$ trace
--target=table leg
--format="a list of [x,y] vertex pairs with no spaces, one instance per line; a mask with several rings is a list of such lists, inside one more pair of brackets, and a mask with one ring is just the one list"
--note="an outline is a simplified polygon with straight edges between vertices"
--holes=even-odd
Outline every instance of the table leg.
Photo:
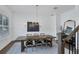
[[49,40],[51,40],[50,43],[50,47],[52,47],[52,39]]
[[21,52],[23,52],[25,48],[24,43],[23,39],[22,41],[21,39]]

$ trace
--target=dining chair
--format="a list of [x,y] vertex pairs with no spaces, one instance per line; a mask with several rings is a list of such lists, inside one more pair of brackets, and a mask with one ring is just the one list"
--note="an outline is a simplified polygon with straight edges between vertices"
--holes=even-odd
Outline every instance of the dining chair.
[[33,40],[27,39],[24,43],[24,45],[26,48],[27,49],[31,48],[33,52]]

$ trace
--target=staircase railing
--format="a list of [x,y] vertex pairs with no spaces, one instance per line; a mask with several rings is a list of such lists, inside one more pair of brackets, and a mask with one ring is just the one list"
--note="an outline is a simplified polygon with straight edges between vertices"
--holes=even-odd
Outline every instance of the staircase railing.
[[74,37],[72,36],[76,34],[77,31],[78,33],[79,28],[79,24],[78,26],[65,38],[64,38],[61,46],[62,52],[60,53],[64,54],[65,48],[64,50],[65,46],[67,40],[69,43],[69,39],[70,41],[71,37]]

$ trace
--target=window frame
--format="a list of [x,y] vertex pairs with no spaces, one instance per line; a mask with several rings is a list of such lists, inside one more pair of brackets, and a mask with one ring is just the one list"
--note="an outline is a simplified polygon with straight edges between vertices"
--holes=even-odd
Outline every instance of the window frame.
[[[0,21],[1,19],[0,26],[0,37],[1,39],[8,35],[9,33],[9,18],[7,16],[0,14]],[[2,22],[2,23],[1,24],[1,22]]]

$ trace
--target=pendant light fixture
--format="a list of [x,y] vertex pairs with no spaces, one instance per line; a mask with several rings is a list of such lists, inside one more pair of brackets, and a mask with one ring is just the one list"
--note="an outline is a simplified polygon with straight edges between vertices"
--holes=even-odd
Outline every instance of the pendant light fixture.
[[35,14],[36,12],[35,16],[37,17],[35,17],[38,22],[38,7],[39,5],[34,6],[36,7],[36,11]]

